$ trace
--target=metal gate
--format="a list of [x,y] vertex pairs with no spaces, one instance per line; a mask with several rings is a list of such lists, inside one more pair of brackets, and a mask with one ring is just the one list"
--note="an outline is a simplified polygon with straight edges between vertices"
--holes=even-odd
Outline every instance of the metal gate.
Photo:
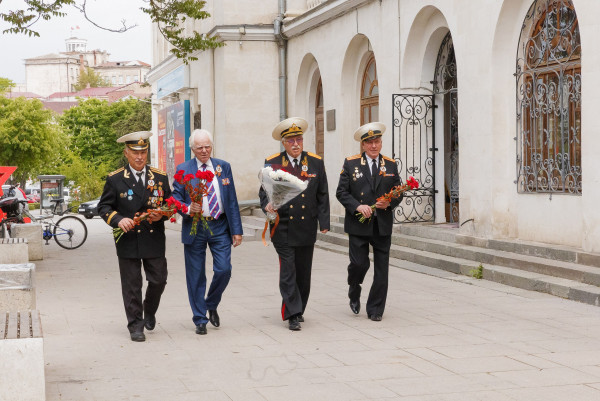
[[443,123],[445,133],[444,137],[447,142],[444,151],[444,170],[449,169],[449,179],[445,177],[445,191],[446,203],[449,204],[449,216],[447,216],[450,223],[459,223],[459,152],[458,129],[458,103],[457,80],[457,69],[452,37],[449,31],[441,43],[437,58],[433,82],[432,80],[434,94],[438,95],[443,97],[445,121]]
[[433,95],[393,94],[392,157],[397,161],[400,178],[403,183],[412,175],[419,183],[419,189],[406,191],[403,200],[395,210],[394,223],[434,222],[435,216],[434,197],[435,191],[435,182],[434,178],[435,156],[434,113],[435,104]]

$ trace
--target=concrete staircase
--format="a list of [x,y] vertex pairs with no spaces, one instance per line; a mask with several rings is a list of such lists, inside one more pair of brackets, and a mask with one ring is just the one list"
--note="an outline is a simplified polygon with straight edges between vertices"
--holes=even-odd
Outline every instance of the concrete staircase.
[[[264,214],[261,209],[257,207],[245,210],[242,213],[242,225],[244,234],[243,237],[243,241],[262,241],[262,233],[265,224],[266,218]],[[269,238],[269,230],[267,230],[266,237],[267,241]]]
[[[577,249],[538,243],[504,240],[487,240],[459,234],[458,229],[448,225],[426,225],[404,224],[395,226],[390,253],[390,265],[407,268],[407,263],[399,260],[413,262],[408,264],[408,269],[439,276],[440,270],[458,274],[473,276],[480,275],[484,279],[524,289],[542,292],[569,299],[594,305],[600,305],[600,254],[587,253]],[[343,229],[343,216],[332,216],[331,231],[326,234],[319,233],[316,246],[323,249],[344,254],[348,254],[348,238]]]

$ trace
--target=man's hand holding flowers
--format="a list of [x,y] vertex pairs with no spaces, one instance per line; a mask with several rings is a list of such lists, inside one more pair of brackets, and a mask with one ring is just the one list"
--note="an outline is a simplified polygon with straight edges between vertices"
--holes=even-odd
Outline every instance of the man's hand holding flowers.
[[[161,220],[163,216],[170,217],[175,213],[180,210],[187,213],[187,206],[181,203],[172,197],[165,200],[166,205],[162,205],[159,209],[150,209],[146,212],[141,214],[136,214],[133,219],[125,217],[118,224],[118,228],[113,228],[113,235],[117,243],[122,235],[132,230],[137,225],[146,220],[151,223]],[[172,217],[171,222],[175,221]]]
[[[189,207],[189,215],[193,218],[193,222],[190,234],[195,236],[197,232],[197,224],[199,220],[201,220],[204,228],[210,232],[207,220],[202,214],[203,197],[208,195],[208,183],[213,182],[214,174],[211,170],[202,171],[198,170],[195,175],[193,174],[188,174],[184,176],[184,170],[180,170],[174,175],[174,179],[180,184],[184,186],[192,202]],[[198,178],[198,184],[194,187],[191,182],[194,178]]]
[[419,186],[418,182],[411,176],[404,185],[400,185],[395,187],[389,192],[376,199],[376,204],[370,206],[366,205],[359,205],[356,210],[357,211],[356,215],[361,223],[368,222],[371,218],[375,209],[386,209],[390,204],[392,199],[399,198],[405,190],[411,189],[413,190],[418,188]]

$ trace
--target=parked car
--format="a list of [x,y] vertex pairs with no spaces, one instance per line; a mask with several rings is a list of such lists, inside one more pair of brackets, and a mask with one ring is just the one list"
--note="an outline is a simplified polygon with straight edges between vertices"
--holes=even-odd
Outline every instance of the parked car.
[[29,203],[39,203],[40,201],[40,195],[36,193],[34,193],[27,195],[28,204]]
[[84,215],[85,218],[90,219],[94,217],[99,215],[98,212],[97,208],[100,198],[94,200],[82,203],[79,206],[78,213]]

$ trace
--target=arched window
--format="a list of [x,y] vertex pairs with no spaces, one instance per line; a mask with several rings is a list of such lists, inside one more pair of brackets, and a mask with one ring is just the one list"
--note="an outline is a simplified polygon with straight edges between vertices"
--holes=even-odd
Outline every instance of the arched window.
[[519,193],[565,193],[581,195],[582,191],[581,150],[581,50],[578,20],[571,0],[536,0],[530,8],[523,23],[517,56],[516,76],[517,82],[517,184]]
[[372,54],[364,71],[361,89],[361,125],[379,120],[379,115],[378,106],[379,102],[378,83],[375,59]]

